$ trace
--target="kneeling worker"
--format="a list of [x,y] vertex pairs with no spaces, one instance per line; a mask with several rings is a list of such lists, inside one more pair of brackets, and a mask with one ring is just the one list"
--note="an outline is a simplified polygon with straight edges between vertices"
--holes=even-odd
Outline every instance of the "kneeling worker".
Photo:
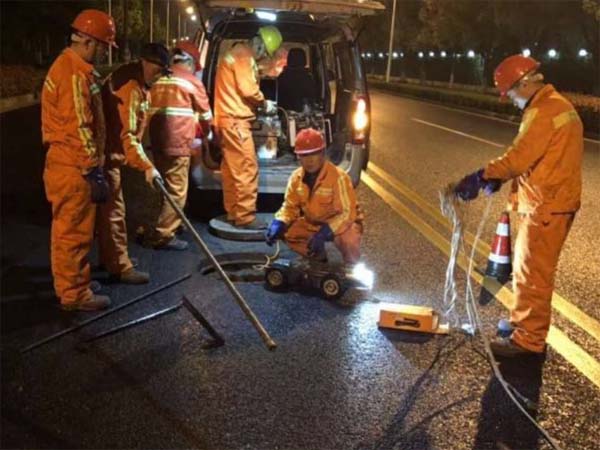
[[121,66],[109,76],[102,90],[104,110],[107,128],[107,142],[106,147],[107,155],[104,171],[109,184],[108,200],[100,208],[98,216],[98,228],[100,261],[111,275],[122,283],[133,284],[141,284],[149,282],[149,274],[135,270],[128,254],[127,231],[125,217],[125,204],[123,198],[121,179],[121,166],[126,165],[145,173],[146,180],[151,186],[155,177],[161,177],[145,154],[141,141],[146,122],[149,90],[153,83],[163,74],[168,72],[169,52],[163,44],[151,43],[143,47],[140,61]]
[[302,255],[322,261],[326,261],[325,243],[332,240],[342,254],[345,264],[356,264],[360,257],[360,243],[363,230],[363,215],[358,206],[355,193],[350,178],[343,170],[325,159],[325,139],[319,131],[309,128],[297,133],[295,152],[299,157],[302,166],[293,172],[288,183],[283,205],[269,226],[264,239],[270,246],[279,238],[283,238],[290,248]]

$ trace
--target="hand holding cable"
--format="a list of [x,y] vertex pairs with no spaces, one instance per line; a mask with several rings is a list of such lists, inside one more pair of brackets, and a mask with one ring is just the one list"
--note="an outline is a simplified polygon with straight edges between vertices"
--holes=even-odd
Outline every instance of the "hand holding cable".
[[286,224],[282,221],[274,218],[271,222],[265,234],[265,241],[267,245],[271,246],[284,234],[286,229]]
[[478,196],[479,191],[483,189],[485,194],[488,196],[498,191],[503,183],[500,180],[494,179],[487,180],[483,178],[484,169],[479,169],[479,170],[468,175],[463,178],[454,189],[455,194],[464,201],[474,200]]
[[84,177],[90,186],[91,190],[91,197],[93,203],[103,203],[107,201],[109,192],[109,188],[108,183],[104,175],[102,167],[95,166]]

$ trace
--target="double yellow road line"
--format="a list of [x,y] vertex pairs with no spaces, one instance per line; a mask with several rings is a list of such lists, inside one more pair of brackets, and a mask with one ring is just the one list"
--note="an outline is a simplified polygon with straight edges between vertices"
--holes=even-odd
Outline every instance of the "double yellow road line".
[[[445,255],[450,256],[450,241],[427,222],[414,212],[397,196],[373,178],[370,174],[374,174],[418,208],[422,212],[446,228],[451,229],[451,225],[438,209],[398,180],[370,161],[367,172],[363,172],[361,180],[377,195],[407,222],[427,239]],[[548,344],[575,367],[594,384],[600,388],[600,363],[553,325],[550,329],[547,340]],[[556,293],[553,296],[553,308],[566,318],[600,341],[600,323]],[[474,272],[470,275],[474,280],[495,296],[505,307],[509,308],[514,302],[514,297],[512,291],[489,277],[485,277],[478,273]],[[488,257],[490,246],[480,241],[476,247],[476,251],[481,255]],[[461,254],[457,262],[462,269],[467,271],[469,261]],[[471,246],[474,241],[474,236],[467,232],[464,237]]]

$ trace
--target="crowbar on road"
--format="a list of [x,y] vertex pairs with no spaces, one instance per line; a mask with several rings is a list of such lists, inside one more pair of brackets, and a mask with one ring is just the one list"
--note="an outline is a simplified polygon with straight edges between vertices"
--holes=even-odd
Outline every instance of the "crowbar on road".
[[274,350],[277,346],[276,342],[272,339],[268,333],[239,292],[223,269],[181,209],[175,202],[168,192],[161,179],[157,177],[153,181],[154,186],[158,188],[183,222],[192,235],[195,241],[202,251],[210,261],[217,272],[232,294],[234,298],[246,316],[250,321],[259,334],[265,344],[269,350]]
[[191,277],[191,274],[187,274],[168,283],[164,284],[125,303],[98,315],[83,321],[73,326],[34,343],[22,349],[20,353],[26,353],[36,348],[81,328],[91,323],[101,319],[135,303],[153,295],[159,292],[183,281]]

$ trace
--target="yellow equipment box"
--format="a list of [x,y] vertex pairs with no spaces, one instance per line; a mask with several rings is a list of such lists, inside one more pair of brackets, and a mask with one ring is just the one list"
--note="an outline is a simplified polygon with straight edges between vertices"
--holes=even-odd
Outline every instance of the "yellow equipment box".
[[386,304],[380,311],[378,326],[384,328],[439,334],[446,334],[450,331],[448,324],[439,324],[439,314],[431,308],[422,306],[395,304]]

